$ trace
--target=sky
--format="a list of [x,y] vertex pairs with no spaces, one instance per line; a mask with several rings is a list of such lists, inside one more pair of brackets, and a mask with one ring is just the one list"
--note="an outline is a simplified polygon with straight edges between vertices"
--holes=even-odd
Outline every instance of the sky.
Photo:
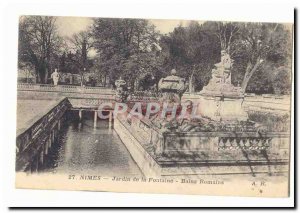
[[59,34],[62,36],[71,36],[75,33],[85,30],[92,24],[92,20],[90,18],[80,17],[58,17],[57,20],[56,24],[57,24]]
[[[92,20],[90,18],[84,17],[59,17],[58,16],[57,21],[58,30],[61,36],[73,36],[71,35],[80,31],[85,30],[92,24]],[[161,32],[161,33],[166,34],[172,31],[173,31],[173,29],[181,24],[183,25],[181,26],[185,26],[190,22],[186,20],[166,20],[155,19],[149,21],[157,27],[155,28]]]

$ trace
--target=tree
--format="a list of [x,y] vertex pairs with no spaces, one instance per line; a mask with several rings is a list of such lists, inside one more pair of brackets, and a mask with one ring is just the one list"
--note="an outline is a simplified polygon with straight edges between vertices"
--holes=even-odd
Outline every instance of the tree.
[[201,90],[204,85],[208,83],[211,74],[210,74],[214,64],[219,61],[221,49],[220,48],[219,41],[215,34],[216,25],[212,22],[208,22],[202,25],[197,22],[192,22],[186,27],[179,26],[175,28],[170,34],[162,37],[160,44],[162,47],[162,51],[165,58],[164,63],[165,70],[170,70],[175,67],[179,75],[189,80],[190,83],[195,82],[195,90]]
[[158,43],[158,34],[155,30],[154,26],[150,24],[147,20],[137,19],[104,19],[96,18],[93,23],[92,33],[94,40],[94,46],[97,52],[98,68],[104,75],[108,75],[112,83],[121,76],[127,81],[133,89],[135,84],[143,76],[145,72],[151,72],[149,64],[149,61],[155,62],[150,58],[155,56],[156,49],[154,44]]
[[89,51],[93,48],[93,40],[91,34],[90,35],[89,31],[82,31],[80,32],[75,34],[69,39],[68,40],[70,44],[70,49],[77,53],[78,59],[77,57],[77,62],[81,68],[87,67],[87,60]]
[[34,68],[33,68],[31,63],[26,62],[18,61],[18,68],[23,71],[23,72],[25,75],[25,82],[28,83],[33,83],[30,78],[32,76],[33,76],[34,73],[33,72]]
[[246,91],[247,86],[251,78],[256,71],[260,69],[264,70],[264,66],[268,67],[274,70],[278,67],[284,65],[290,67],[291,49],[291,34],[286,28],[283,24],[261,23],[244,23],[240,28],[239,37],[236,41],[234,47],[233,46],[235,56],[236,56],[242,59],[241,63],[244,63],[245,67],[245,73],[243,78],[241,87],[243,91]]
[[49,73],[52,68],[53,64],[51,60],[54,55],[58,55],[59,50],[60,52],[61,39],[58,35],[55,24],[56,19],[54,17],[44,16],[23,16],[20,18],[19,29],[19,50],[18,52],[19,62],[25,62],[30,63],[34,67],[37,80],[37,82],[43,83],[47,83]]
[[[247,23],[225,22],[204,22],[203,27],[208,34],[214,35],[219,39],[219,43],[221,50],[225,50],[234,60],[234,64],[232,70],[233,82],[237,83],[241,82],[242,89],[245,93],[249,82],[253,81],[251,88],[257,87],[254,91],[267,92],[273,91],[273,88],[262,88],[268,81],[272,86],[272,82],[269,82],[273,77],[277,68],[284,65],[285,66],[290,67],[291,49],[291,33],[287,30],[286,25],[269,23]],[[255,72],[260,76],[258,77],[252,78]],[[270,70],[274,72],[270,74]]]
[[273,77],[273,84],[274,92],[277,94],[290,94],[291,90],[290,86],[291,78],[290,73],[291,69],[284,66],[277,68],[276,72],[278,73]]
[[235,41],[237,39],[240,32],[240,27],[241,23],[233,22],[217,22],[207,21],[202,24],[202,30],[207,34],[210,36],[217,38],[217,42],[221,51],[223,50],[227,52],[229,54],[231,54],[231,48]]
[[88,70],[90,68],[90,64],[88,60],[88,53],[93,47],[93,40],[91,34],[87,31],[82,31],[80,32],[75,34],[68,40],[70,44],[70,49],[74,51],[75,52],[74,57],[75,55],[73,62],[78,65],[79,69],[79,72],[81,76],[81,85],[83,85],[83,72]]

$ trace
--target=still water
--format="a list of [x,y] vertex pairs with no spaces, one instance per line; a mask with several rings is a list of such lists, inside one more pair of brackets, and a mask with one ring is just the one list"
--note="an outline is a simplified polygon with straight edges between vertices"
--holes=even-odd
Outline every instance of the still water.
[[126,148],[114,130],[109,127],[109,122],[106,120],[98,120],[97,124],[97,128],[93,128],[93,123],[92,116],[86,116],[81,122],[77,119],[71,119],[61,132],[60,134],[60,138],[51,151],[48,156],[43,170],[41,172],[76,174],[98,175],[107,176],[123,175],[130,176],[142,176],[142,174]]

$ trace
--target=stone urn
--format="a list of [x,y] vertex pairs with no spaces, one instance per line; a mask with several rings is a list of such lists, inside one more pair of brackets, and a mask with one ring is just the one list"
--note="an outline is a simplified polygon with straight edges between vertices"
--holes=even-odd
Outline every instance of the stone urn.
[[120,79],[116,80],[115,83],[116,87],[116,91],[115,100],[118,102],[125,102],[127,99],[128,95],[129,95],[126,81],[124,80],[120,77]]

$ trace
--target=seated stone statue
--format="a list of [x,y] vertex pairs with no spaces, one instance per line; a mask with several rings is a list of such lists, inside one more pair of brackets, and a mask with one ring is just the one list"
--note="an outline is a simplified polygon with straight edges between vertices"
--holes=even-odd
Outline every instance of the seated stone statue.
[[230,74],[231,73],[230,71],[233,61],[230,57],[228,53],[227,52],[223,50],[222,52],[221,50],[221,60],[219,63],[215,64],[215,67],[218,69],[213,69],[212,72],[212,78],[215,78],[220,79],[220,83],[230,82],[231,84],[231,79],[229,82],[228,78],[231,77]]
[[231,83],[231,69],[233,61],[225,50],[221,50],[221,60],[219,63],[215,64],[216,69],[212,69],[212,77],[209,82],[207,86],[205,86],[201,92],[202,93],[208,93],[212,92],[214,93],[233,92],[237,92],[238,88],[235,88]]

